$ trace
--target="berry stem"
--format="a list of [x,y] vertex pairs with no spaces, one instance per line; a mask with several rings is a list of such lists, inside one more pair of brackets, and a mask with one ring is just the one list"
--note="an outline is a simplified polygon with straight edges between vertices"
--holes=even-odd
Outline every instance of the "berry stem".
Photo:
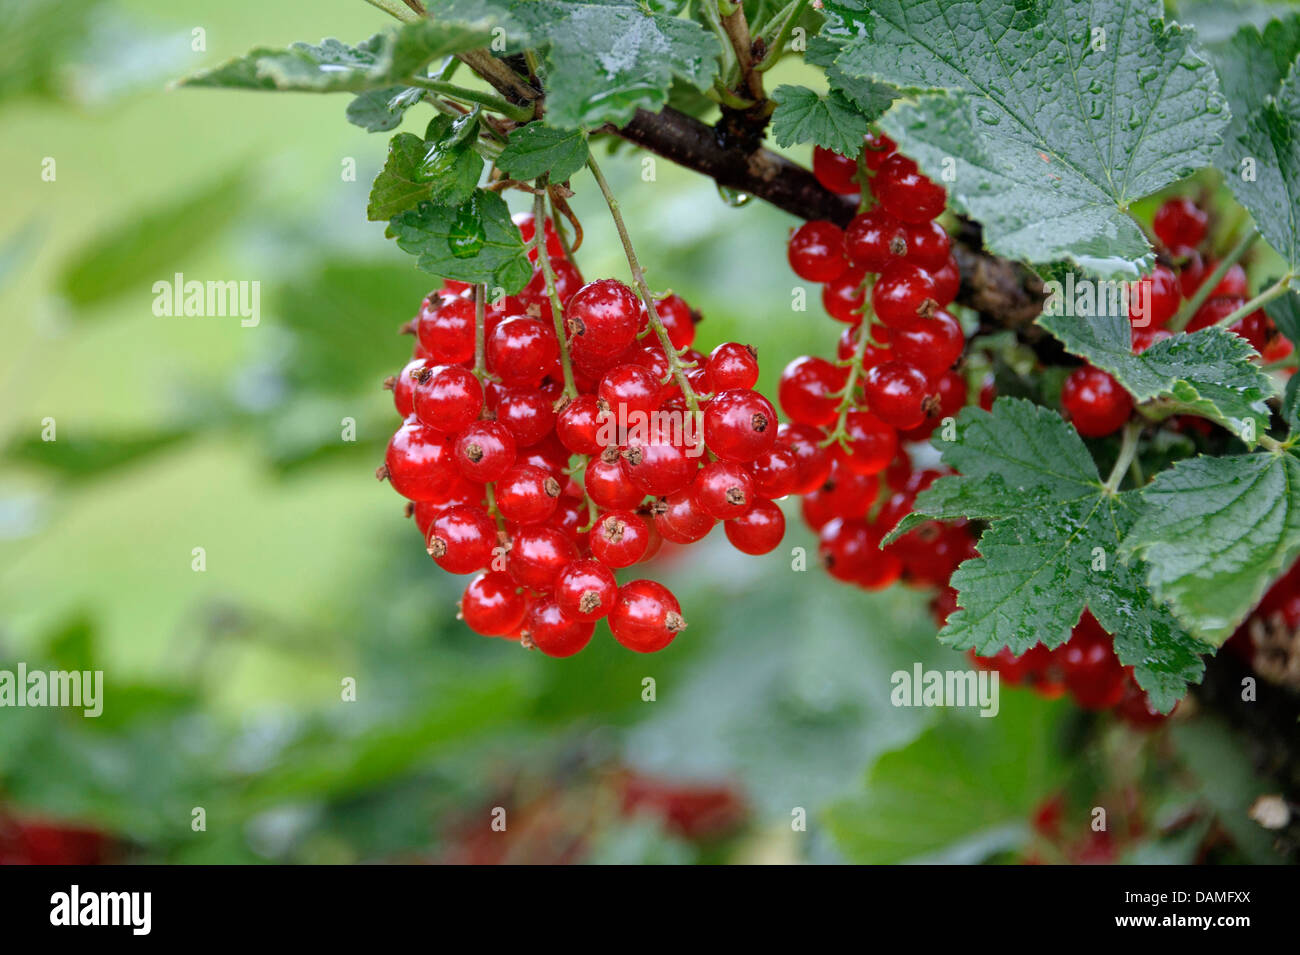
[[854,350],[848,376],[837,411],[837,419],[834,429],[819,445],[826,448],[837,442],[844,446],[846,436],[845,425],[848,412],[852,409],[858,380],[861,375],[866,348],[871,338],[870,330],[873,323],[869,305],[870,287],[873,281],[870,276],[863,281],[867,292],[867,299],[862,308],[862,318],[855,330]]
[[486,379],[485,309],[486,289],[485,284],[475,284],[474,289],[475,317],[475,356],[474,373],[481,383]]
[[587,163],[604,197],[620,237],[634,282],[646,308],[650,324],[655,331],[669,363],[672,375],[682,392],[689,410],[697,416],[700,412],[698,398],[686,375],[680,356],[657,313],[655,303],[634,250],[621,213],[619,202],[614,196],[593,155],[589,154]]
[[1204,280],[1194,294],[1184,302],[1167,326],[1170,331],[1175,333],[1183,331],[1194,315],[1209,297],[1211,293],[1231,268],[1245,253],[1259,236],[1258,231],[1252,230],[1243,236],[1221,261],[1211,275]]
[[547,193],[546,182],[548,178],[544,175],[537,180],[537,190],[534,196],[534,228],[533,245],[537,252],[538,264],[542,271],[551,305],[553,322],[559,345],[564,384],[561,401],[572,400],[578,396],[578,390],[574,379],[564,325],[563,309],[560,302],[545,240],[545,202]]
[[1294,276],[1289,271],[1272,285],[1237,309],[1217,321],[1214,327],[1228,328],[1237,321],[1285,293],[1290,288],[1290,284]]
[[1117,492],[1125,474],[1135,460],[1139,437],[1142,429],[1142,422],[1134,420],[1127,423],[1124,428],[1119,455],[1105,483],[1105,488],[1109,494],[1113,494]]
[[413,86],[457,100],[478,104],[506,116],[511,119],[522,122],[532,119],[534,111],[530,108],[516,106],[497,94],[479,90],[474,90],[451,83],[425,77],[410,77],[406,82]]
[[507,534],[504,518],[497,507],[495,498],[494,487],[492,483],[484,483],[485,497],[488,511],[493,517],[496,523],[499,533],[504,540]]

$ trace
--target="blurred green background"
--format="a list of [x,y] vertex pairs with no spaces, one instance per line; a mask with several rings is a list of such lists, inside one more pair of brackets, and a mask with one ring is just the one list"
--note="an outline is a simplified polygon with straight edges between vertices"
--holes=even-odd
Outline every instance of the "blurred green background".
[[[935,642],[924,593],[860,594],[812,570],[793,572],[789,547],[815,545],[792,511],[787,546],[763,558],[742,558],[718,534],[655,568],[678,592],[692,627],[667,652],[644,658],[620,649],[602,625],[588,651],[561,661],[472,634],[453,619],[461,582],[435,570],[395,495],[372,476],[397,419],[381,383],[410,353],[397,331],[433,284],[364,217],[365,198],[387,142],[343,121],[347,98],[168,90],[168,80],[254,47],[332,36],[355,42],[388,24],[360,0],[294,4],[184,0],[0,0],[0,182],[0,297],[5,331],[0,359],[0,664],[104,669],[106,708],[98,721],[59,709],[0,709],[0,818],[79,827],[108,835],[100,854],[112,860],[185,862],[596,861],[600,862],[1014,860],[1032,851],[1031,815],[1044,798],[1065,790],[1081,807],[1137,789],[1149,824],[1206,805],[1241,809],[1258,791],[1245,767],[1196,775],[1196,755],[1230,749],[1213,726],[1137,735],[1015,692],[1005,692],[999,719],[890,706],[891,671],[963,663]],[[795,314],[783,246],[792,218],[759,203],[729,207],[706,180],[659,162],[656,182],[641,181],[639,158],[626,149],[605,162],[654,287],[675,289],[704,312],[700,346],[735,338],[757,346],[769,395],[784,363],[802,352],[831,352],[838,331],[815,304]],[[261,281],[261,325],[245,329],[236,318],[155,318],[152,285],[177,271],[192,279]],[[587,232],[580,258],[586,277],[627,275],[616,240],[590,180],[578,176],[574,204]],[[1153,826],[1125,843],[1127,856],[1187,860],[1212,820],[1200,813],[1193,826]],[[1262,861],[1268,846],[1243,828],[1232,852]],[[770,83],[815,77],[788,61]],[[493,807],[507,809],[507,832],[489,829]],[[1082,840],[1088,818],[1082,809],[1067,821]],[[341,440],[343,418],[356,419],[356,442]],[[356,679],[357,701],[340,699],[344,679]],[[193,548],[205,548],[206,571],[192,570]],[[644,678],[657,681],[656,700],[642,701]],[[45,419],[55,420],[57,441],[41,440]],[[195,806],[206,811],[206,830],[191,827]]]

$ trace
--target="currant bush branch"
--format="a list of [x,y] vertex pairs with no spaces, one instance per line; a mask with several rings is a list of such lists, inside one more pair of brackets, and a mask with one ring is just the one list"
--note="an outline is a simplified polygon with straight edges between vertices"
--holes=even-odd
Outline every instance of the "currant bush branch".
[[1237,309],[1215,322],[1215,327],[1227,328],[1269,302],[1279,297],[1289,290],[1294,277],[1289,271],[1272,285]]

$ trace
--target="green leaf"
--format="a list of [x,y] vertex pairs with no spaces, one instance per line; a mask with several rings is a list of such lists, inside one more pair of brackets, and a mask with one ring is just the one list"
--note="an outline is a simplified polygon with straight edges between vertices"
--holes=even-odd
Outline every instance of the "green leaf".
[[394,129],[401,123],[406,111],[423,97],[423,91],[417,88],[401,86],[393,86],[359,93],[348,105],[346,115],[348,122],[372,132],[382,132]]
[[1000,695],[1001,710],[997,719],[947,718],[902,749],[885,754],[873,765],[861,794],[831,805],[824,818],[838,848],[852,863],[885,864],[943,858],[978,863],[995,851],[1016,848],[1027,839],[1027,822],[1037,804],[1059,786],[1064,768],[1059,737],[1064,705],[1038,700],[1029,693],[1004,690]]
[[59,434],[57,440],[45,441],[36,435],[16,438],[3,451],[9,462],[29,465],[54,473],[70,481],[80,481],[96,479],[106,474],[137,464],[185,442],[197,429],[169,429],[137,434]]
[[108,227],[77,249],[62,263],[55,285],[61,294],[77,307],[99,304],[127,292],[147,291],[159,277],[168,277],[198,250],[216,238],[243,212],[251,197],[250,183],[242,170],[222,176],[193,192]]
[[1216,69],[1222,91],[1231,109],[1231,115],[1217,163],[1228,179],[1239,177],[1240,150],[1236,139],[1246,131],[1249,119],[1280,87],[1300,51],[1300,15],[1293,15],[1269,22],[1261,29],[1252,24],[1240,25],[1231,36],[1209,43],[1204,42],[1204,32],[1198,24],[1198,34],[1202,39],[1202,49]]
[[1237,168],[1225,169],[1226,180],[1235,197],[1253,216],[1261,234],[1285,260],[1293,273],[1300,272],[1300,63],[1295,63],[1275,96],[1269,97],[1247,120],[1245,130],[1235,139],[1239,156],[1254,158],[1254,181],[1247,181]]
[[508,295],[518,291],[531,279],[532,269],[519,232],[511,220],[508,206],[499,195],[478,189],[460,206],[448,206],[422,201],[414,208],[401,212],[391,220],[387,233],[405,251],[418,257],[417,268],[441,277],[504,288]]
[[1177,463],[1141,491],[1143,515],[1128,531],[1123,550],[1147,561],[1149,585],[1180,619],[1214,642],[1222,643],[1258,601],[1273,579],[1300,554],[1300,463],[1289,453],[1268,452],[1224,457],[1199,457]]
[[1281,412],[1293,435],[1300,430],[1300,376],[1293,374],[1288,380],[1281,406]]
[[1293,291],[1265,305],[1265,311],[1274,321],[1277,327],[1288,340],[1294,344],[1300,344],[1300,292]]
[[863,138],[868,131],[868,118],[861,113],[841,94],[835,92],[822,96],[803,86],[782,85],[773,92],[772,99],[778,104],[772,116],[772,132],[777,143],[784,147],[809,142],[842,155],[855,156],[862,150]]
[[898,96],[898,91],[889,85],[847,74],[835,61],[842,48],[842,42],[824,35],[813,37],[809,42],[804,58],[808,64],[822,67],[831,90],[838,93],[872,122],[882,116]]
[[886,542],[927,519],[951,520],[963,517],[991,522],[978,544],[980,557],[965,561],[951,577],[960,604],[939,636],[942,641],[989,656],[1006,647],[1018,655],[1039,642],[1052,649],[1065,642],[1086,607],[1114,638],[1115,651],[1123,664],[1134,666],[1137,679],[1158,709],[1167,712],[1185,691],[1187,683],[1199,680],[1204,668],[1200,655],[1212,648],[1188,634],[1166,608],[1157,604],[1144,583],[1145,568],[1140,561],[1127,565],[1119,559],[1119,545],[1142,508],[1134,492],[1116,493],[1106,490],[1078,433],[1053,411],[1018,399],[1000,398],[991,413],[968,407],[959,416],[957,441],[935,440],[945,463],[959,474],[941,479],[917,498],[914,512],[899,523]]
[[319,44],[293,43],[288,50],[260,47],[216,67],[202,70],[177,82],[180,86],[311,92],[362,91],[386,88],[423,73],[432,59],[486,46],[492,40],[491,21],[483,18],[440,17],[436,20],[420,20],[374,36],[353,47],[330,37]]
[[1031,262],[1066,260],[1105,277],[1135,277],[1152,266],[1154,256],[1140,228],[1127,214],[1129,203],[1184,177],[1211,160],[1228,117],[1214,71],[1191,47],[1190,34],[1176,24],[1163,24],[1159,0],[1099,0],[1093,3],[1053,0],[1009,4],[1001,0],[883,0],[866,10],[851,0],[827,0],[833,30],[853,32],[835,62],[849,75],[891,84],[920,95],[893,108],[880,123],[932,178],[948,186],[952,205],[983,223],[986,245],[998,254]]
[[495,164],[515,180],[531,180],[548,173],[551,182],[564,182],[585,165],[588,157],[588,147],[585,134],[580,130],[558,130],[537,121],[515,129],[510,135],[508,142]]
[[428,126],[425,141],[410,133],[401,133],[391,139],[387,160],[372,185],[367,211],[368,218],[373,221],[387,220],[425,200],[448,206],[459,206],[471,197],[482,173],[483,161],[472,147],[478,127],[477,114],[472,113],[458,119],[438,115]]
[[[1066,350],[1109,372],[1139,402],[1158,401],[1160,415],[1193,414],[1205,417],[1231,430],[1249,446],[1253,446],[1270,425],[1270,412],[1266,402],[1274,393],[1269,377],[1250,359],[1256,354],[1248,342],[1224,329],[1210,328],[1191,334],[1178,334],[1156,343],[1137,355],[1131,352],[1131,325],[1127,315],[1110,309],[1111,313],[1081,317],[1045,313],[1035,321],[1063,343]],[[1058,312],[1066,311],[1063,299],[1061,308],[1048,307]]]

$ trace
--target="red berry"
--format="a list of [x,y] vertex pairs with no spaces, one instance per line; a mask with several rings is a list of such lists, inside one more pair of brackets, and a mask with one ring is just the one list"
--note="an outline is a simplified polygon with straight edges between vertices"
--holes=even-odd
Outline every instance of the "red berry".
[[466,479],[482,483],[495,481],[505,474],[515,462],[516,448],[513,436],[505,426],[496,421],[485,420],[476,422],[463,429],[456,438],[454,459],[456,467]]
[[928,439],[936,428],[940,426],[945,418],[956,416],[967,403],[969,395],[969,389],[965,377],[956,370],[949,370],[932,379],[931,398],[925,405],[927,417],[920,425],[900,433],[900,438],[909,441],[922,441]]
[[935,218],[942,213],[946,204],[946,191],[920,173],[915,162],[896,153],[883,163],[871,181],[872,192],[883,208],[896,218],[909,223],[922,223]]
[[1106,709],[1118,704],[1123,696],[1127,673],[1113,652],[1111,639],[1090,614],[1086,612],[1059,653],[1058,663],[1061,667],[1065,684],[1079,705],[1087,709]]
[[[541,267],[534,268],[532,277],[519,294],[519,300],[525,310],[536,313],[548,328],[554,328],[553,312],[545,275]],[[561,257],[550,257],[549,262],[555,279],[556,297],[560,303],[562,309],[583,284],[581,274],[572,263]]]
[[514,316],[504,320],[493,330],[486,343],[486,357],[490,369],[507,385],[535,385],[558,360],[559,350],[554,330],[540,320],[526,316]]
[[876,366],[868,371],[864,389],[869,408],[880,420],[902,431],[919,425],[926,417],[925,403],[930,391],[928,379],[922,371],[910,363],[898,360],[892,360]]
[[556,426],[556,415],[553,409],[553,397],[544,391],[528,389],[509,389],[500,398],[495,407],[495,418],[510,431],[518,448],[525,448],[537,444],[551,434]]
[[874,172],[895,153],[897,147],[893,140],[883,133],[878,134],[868,133],[865,139],[863,155],[863,163]]
[[579,621],[594,621],[606,615],[612,607],[617,594],[617,584],[614,574],[606,565],[595,559],[582,559],[565,566],[556,582],[554,596],[561,610],[571,619]]
[[457,474],[452,463],[453,449],[450,437],[435,431],[412,417],[403,423],[390,441],[386,452],[384,468],[380,472],[381,477],[386,477],[398,493],[414,502],[435,500],[450,487]]
[[416,320],[416,329],[419,342],[433,363],[446,365],[463,363],[473,359],[475,348],[475,307],[472,299],[459,297],[447,299],[432,297],[425,301]]
[[548,656],[559,658],[570,657],[586,647],[594,632],[594,623],[574,619],[564,612],[555,597],[548,597],[536,601],[529,610],[523,631],[534,646]]
[[824,284],[822,294],[822,303],[827,312],[836,320],[854,325],[862,319],[861,312],[866,300],[866,293],[863,284],[865,276],[864,270],[857,266],[852,266],[836,279]]
[[1208,215],[1186,197],[1175,197],[1165,201],[1156,212],[1153,221],[1153,231],[1158,239],[1169,249],[1177,254],[1193,249],[1204,240],[1207,231]]
[[836,420],[841,397],[836,393],[842,390],[847,380],[848,371],[820,357],[804,356],[793,360],[783,371],[778,387],[778,399],[787,416],[794,422],[815,426],[829,425]]
[[785,531],[785,519],[780,507],[768,500],[757,500],[750,509],[740,516],[727,521],[724,525],[725,534],[733,546],[743,553],[756,556],[770,552],[780,544]]
[[587,464],[584,479],[584,486],[587,494],[598,506],[608,509],[630,509],[638,505],[647,493],[632,482],[621,462],[620,454],[617,448],[608,448],[597,458],[593,459]]
[[833,223],[825,220],[813,220],[803,224],[791,236],[788,247],[788,256],[791,267],[800,278],[816,282],[827,282],[836,278],[843,272],[847,265],[843,250],[843,231]]
[[1221,320],[1237,310],[1246,303],[1244,297],[1237,296],[1229,297],[1210,298],[1196,311],[1188,323],[1186,330],[1190,333],[1215,325]]
[[559,482],[546,471],[533,465],[524,464],[513,467],[495,484],[495,499],[497,507],[503,517],[517,524],[527,524],[545,521],[555,513],[562,488]]
[[434,363],[425,358],[412,358],[397,375],[385,382],[385,387],[391,387],[394,398],[394,403],[399,415],[404,419],[410,416],[414,412],[413,401],[413,392],[416,376],[427,369],[431,370],[437,367]]
[[716,347],[710,355],[705,371],[708,390],[712,392],[718,392],[730,389],[750,389],[756,384],[759,374],[759,368],[756,351],[750,346],[734,342],[726,342]]
[[778,443],[755,459],[751,466],[751,477],[755,494],[759,497],[770,500],[780,498],[792,493],[796,493],[801,483],[800,462],[796,451],[784,443],[780,432],[778,432]]
[[813,173],[821,185],[828,190],[843,195],[854,195],[861,190],[856,178],[858,171],[857,159],[841,155],[819,146],[813,146]]
[[898,436],[895,429],[867,411],[855,408],[847,412],[845,419],[845,428],[847,436],[847,447],[839,458],[846,468],[858,474],[867,475],[877,474],[884,470],[894,458],[898,447]]
[[1061,400],[1067,414],[1080,434],[1086,437],[1100,437],[1113,433],[1126,423],[1133,409],[1132,397],[1107,372],[1088,365],[1074,369],[1066,379],[1062,387]]
[[[1180,290],[1184,298],[1191,298],[1219,265],[1216,261],[1205,261],[1196,253],[1182,268],[1178,277]],[[1248,291],[1247,278],[1243,267],[1238,263],[1234,263],[1211,292],[1209,298],[1225,296],[1246,296]]]
[[931,273],[934,283],[935,298],[940,308],[945,307],[954,301],[960,289],[961,277],[955,257],[950,252],[946,264],[941,268]]
[[814,529],[819,529],[835,517],[853,518],[864,518],[879,493],[879,480],[877,476],[859,474],[849,470],[837,459],[822,486],[804,495],[801,505],[805,522]]
[[468,584],[460,602],[460,615],[473,631],[485,636],[506,636],[517,632],[528,608],[527,599],[510,576],[502,572],[489,572],[478,576]]
[[644,558],[651,541],[651,531],[641,516],[626,510],[615,510],[602,515],[591,532],[590,543],[593,558],[608,567],[615,568],[630,566]]
[[699,456],[691,456],[690,451],[695,449],[673,441],[670,432],[652,429],[648,436],[632,435],[621,455],[621,466],[631,484],[644,494],[659,496],[671,494],[689,485],[695,478],[699,465]]
[[658,408],[660,397],[660,385],[653,373],[641,365],[623,364],[611,368],[601,379],[598,390],[602,407],[615,415],[619,421],[629,421],[638,416],[647,416]]
[[1181,302],[1181,296],[1176,275],[1166,266],[1157,264],[1150,276],[1142,278],[1130,296],[1129,311],[1130,320],[1134,328],[1156,328],[1164,326],[1176,312]]
[[877,280],[872,291],[872,305],[877,316],[882,323],[892,328],[905,328],[915,326],[933,315],[938,310],[934,280],[930,273],[910,263],[901,262],[887,267]]
[[672,542],[682,544],[694,543],[706,536],[716,523],[715,519],[704,511],[692,490],[686,489],[661,499],[655,507],[655,527],[663,538]]
[[611,631],[618,642],[629,649],[645,653],[663,650],[686,626],[678,602],[671,592],[661,584],[650,580],[633,580],[621,587],[608,618]]
[[520,528],[513,537],[506,558],[506,570],[514,580],[522,586],[538,592],[550,591],[563,567],[580,557],[572,539],[558,528],[542,524],[535,524]]
[[[695,340],[695,325],[699,317],[679,295],[671,294],[663,298],[655,300],[656,312],[673,346],[678,349],[688,348]],[[639,334],[649,331],[649,316],[642,302],[640,306]]]
[[895,556],[879,548],[880,534],[863,519],[834,518],[819,530],[819,554],[828,572],[837,579],[869,589],[881,589],[896,580],[901,572],[901,564]]
[[[535,235],[535,217],[531,211],[521,211],[512,215],[512,221],[520,231],[521,237],[525,245],[531,245]],[[547,253],[549,257],[562,258],[564,254],[564,249],[556,230],[553,222],[549,217],[544,220],[544,228]],[[535,262],[537,258],[537,250],[529,248],[529,259]]]
[[1257,352],[1263,353],[1276,332],[1275,326],[1266,313],[1261,309],[1257,309],[1228,326],[1229,330],[1248,341]]
[[413,405],[415,413],[423,423],[434,429],[448,433],[458,432],[479,417],[483,409],[484,397],[482,386],[472,371],[460,366],[449,366],[418,373],[413,390]]
[[950,251],[951,240],[946,230],[935,221],[920,222],[906,225],[906,260],[928,271],[940,270],[947,262]]
[[728,520],[744,514],[752,505],[755,499],[752,477],[747,467],[733,462],[719,460],[708,463],[699,470],[692,488],[698,504],[705,513],[718,520]]
[[778,424],[775,410],[762,394],[746,389],[732,389],[720,392],[709,401],[703,417],[703,430],[706,447],[720,458],[740,462],[750,462],[775,443]]
[[442,511],[430,526],[426,542],[428,552],[439,566],[450,573],[463,574],[477,571],[490,564],[493,549],[497,541],[497,528],[489,514],[481,508],[470,506],[453,506]]
[[597,397],[589,394],[583,394],[569,402],[557,416],[555,430],[560,441],[567,450],[574,454],[597,455],[606,447],[596,438],[601,431],[603,423],[609,419],[609,413],[601,410]]
[[845,233],[845,252],[852,262],[868,272],[879,272],[892,263],[899,261],[908,253],[907,236],[909,227],[879,207],[853,217]]
[[965,344],[965,337],[960,325],[947,311],[939,310],[928,320],[903,328],[890,328],[889,333],[890,344],[894,357],[917,367],[931,377],[941,374],[953,365],[961,355]]
[[571,343],[581,343],[581,349],[607,355],[616,355],[630,346],[635,339],[640,322],[642,306],[637,296],[624,284],[614,279],[601,279],[584,286],[572,295],[565,308],[565,330]]
[[778,444],[795,452],[798,470],[798,481],[789,493],[806,494],[821,486],[826,480],[831,471],[834,459],[831,449],[822,445],[827,435],[819,428],[800,423],[781,424],[778,434]]

